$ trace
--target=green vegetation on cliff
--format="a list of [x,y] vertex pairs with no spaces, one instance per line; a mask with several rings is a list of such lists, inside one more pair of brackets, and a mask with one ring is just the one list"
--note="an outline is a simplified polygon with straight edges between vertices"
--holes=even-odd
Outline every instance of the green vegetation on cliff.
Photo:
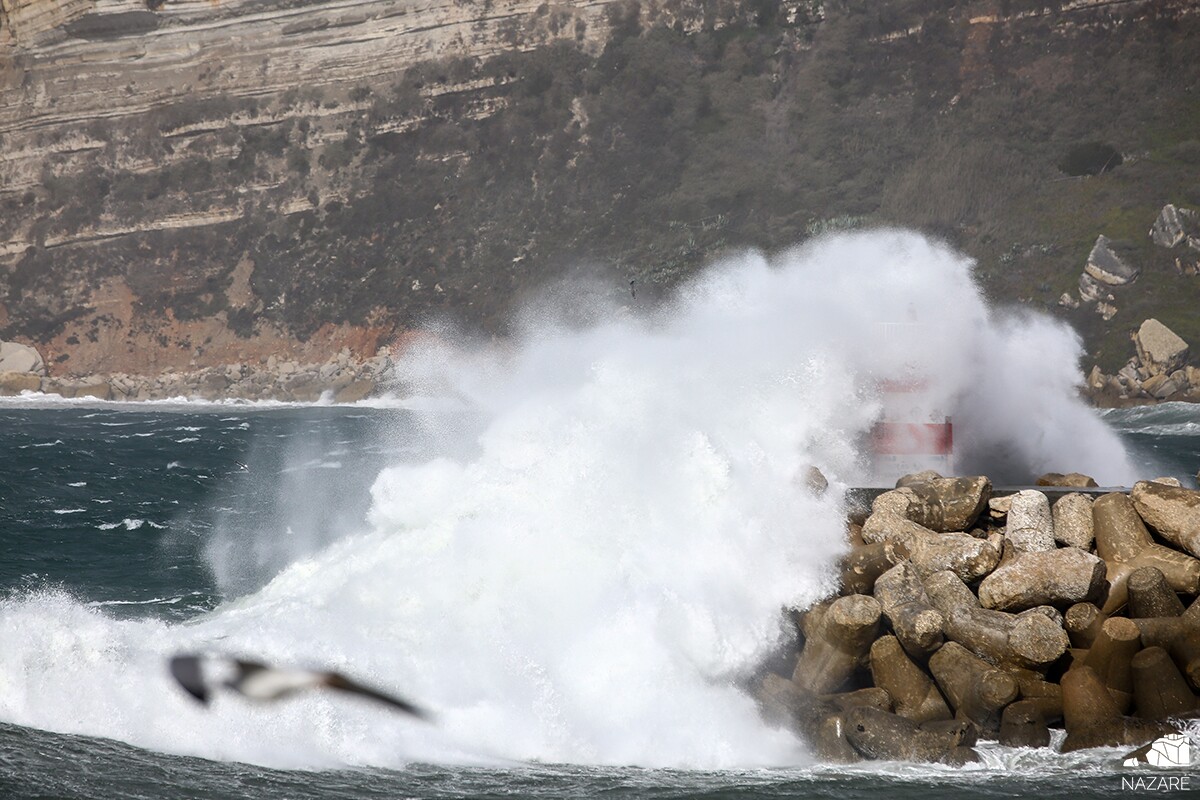
[[[254,320],[224,300],[233,268],[245,256],[254,262],[251,285],[264,314],[304,337],[326,322],[363,322],[383,308],[405,327],[431,313],[448,313],[489,330],[502,330],[516,298],[579,262],[610,264],[614,293],[634,279],[649,292],[668,287],[727,248],[784,248],[829,227],[890,224],[913,226],[949,240],[977,258],[985,290],[997,300],[1053,309],[1061,292],[1072,290],[1098,233],[1116,240],[1143,270],[1139,281],[1115,291],[1119,314],[1107,324],[1089,306],[1067,313],[1107,371],[1130,355],[1127,331],[1153,315],[1194,343],[1200,342],[1200,317],[1192,312],[1200,278],[1175,274],[1172,259],[1149,243],[1146,233],[1163,203],[1200,205],[1199,18],[1189,2],[1121,3],[1078,9],[1062,2],[909,0],[784,3],[758,0],[724,26],[655,24],[637,3],[611,7],[612,35],[601,52],[591,53],[568,40],[527,52],[426,62],[389,84],[360,85],[340,95],[313,89],[257,105],[243,102],[158,110],[147,117],[147,148],[171,146],[165,132],[235,114],[264,116],[262,126],[214,126],[211,149],[154,174],[98,166],[63,183],[50,178],[35,199],[43,235],[88,225],[104,215],[135,224],[150,205],[178,203],[192,211],[229,205],[243,184],[276,180],[280,191],[310,198],[315,208],[285,215],[265,204],[225,223],[122,237],[102,251],[31,248],[8,281],[9,334],[46,335],[76,311],[70,296],[57,293],[53,304],[29,302],[68,275],[124,274],[143,302],[173,308],[180,317],[229,311],[230,323],[249,334]],[[350,101],[365,111],[335,137],[313,148],[307,120],[268,121],[284,105],[330,109]],[[1092,142],[1121,154],[1102,171],[1069,166]]]

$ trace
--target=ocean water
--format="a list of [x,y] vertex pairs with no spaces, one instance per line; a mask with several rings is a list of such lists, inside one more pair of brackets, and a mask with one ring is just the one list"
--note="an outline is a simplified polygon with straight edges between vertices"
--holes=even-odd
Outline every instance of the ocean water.
[[[740,685],[785,638],[779,608],[809,603],[830,590],[841,541],[844,488],[882,479],[862,445],[882,406],[878,383],[895,376],[921,384],[921,404],[953,417],[962,470],[1019,483],[1050,469],[1087,471],[1109,486],[1168,473],[1192,482],[1200,413],[1184,405],[1095,413],[1075,396],[1079,343],[1069,329],[1043,318],[986,308],[961,255],[911,234],[882,232],[827,240],[771,260],[750,253],[716,265],[659,310],[642,310],[585,283],[558,288],[532,300],[513,343],[476,342],[447,328],[434,329],[399,365],[396,399],[345,407],[164,403],[132,405],[0,399],[0,797],[531,797],[972,796],[1125,794],[1116,750],[1071,754],[983,747],[984,763],[964,769],[881,762],[842,767],[817,763],[790,734],[764,724]],[[433,723],[398,717],[364,701],[315,693],[264,706],[228,694],[201,708],[171,683],[165,661],[178,651],[243,656],[280,664],[330,667],[429,708]],[[808,467],[819,466],[832,482],[823,498],[803,489]]]

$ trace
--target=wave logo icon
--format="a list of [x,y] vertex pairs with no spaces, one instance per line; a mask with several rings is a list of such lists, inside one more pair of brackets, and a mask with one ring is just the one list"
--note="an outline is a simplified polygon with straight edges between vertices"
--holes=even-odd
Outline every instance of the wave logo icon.
[[1128,754],[1123,761],[1123,767],[1135,767],[1145,764],[1157,767],[1191,767],[1191,743],[1183,733],[1173,733],[1162,737]]

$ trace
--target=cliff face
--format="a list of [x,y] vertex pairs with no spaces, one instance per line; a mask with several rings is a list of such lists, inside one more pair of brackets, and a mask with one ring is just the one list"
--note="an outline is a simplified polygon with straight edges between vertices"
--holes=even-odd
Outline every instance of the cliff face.
[[[1197,3],[1178,0],[771,2],[767,0],[538,2],[434,0],[0,0],[0,337],[37,342],[53,372],[144,371],[258,359],[282,349],[317,360],[344,347],[363,355],[432,314],[446,313],[495,330],[516,297],[579,258],[603,259],[650,290],[673,283],[714,252],[731,245],[784,246],[829,226],[885,222],[919,225],[956,240],[981,258],[989,288],[1002,297],[1049,304],[1078,273],[1077,240],[1129,235],[1143,206],[1188,201],[1188,142],[1200,137],[1194,56]],[[1090,138],[1110,141],[1131,156],[1120,169],[1081,184],[1055,168],[1065,148]],[[1096,350],[1109,332],[1089,317],[1078,320]],[[1179,292],[1166,281],[1142,280],[1148,294]]]

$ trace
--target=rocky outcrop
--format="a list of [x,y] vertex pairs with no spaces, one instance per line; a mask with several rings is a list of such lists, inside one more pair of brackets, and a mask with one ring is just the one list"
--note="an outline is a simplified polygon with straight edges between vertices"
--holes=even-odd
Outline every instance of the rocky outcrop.
[[1124,260],[1113,250],[1110,240],[1105,235],[1099,235],[1088,257],[1084,272],[1097,282],[1110,286],[1121,286],[1135,281],[1140,273],[1139,269],[1129,264]]
[[0,372],[27,373],[38,375],[46,375],[46,370],[42,357],[36,348],[15,342],[6,342],[0,341]]
[[1167,204],[1162,208],[1149,233],[1152,243],[1172,250],[1176,253],[1174,261],[1176,269],[1180,274],[1193,276],[1200,273],[1200,213],[1192,209],[1179,208],[1172,204]]
[[1138,357],[1141,363],[1149,372],[1150,376],[1169,375],[1183,366],[1187,359],[1189,352],[1188,344],[1180,337],[1156,319],[1148,319],[1142,323],[1134,337],[1134,341]]
[[1179,208],[1172,204],[1167,204],[1162,209],[1149,232],[1150,237],[1153,243],[1162,247],[1171,248],[1184,244],[1193,250],[1200,251],[1200,214],[1193,209]]

